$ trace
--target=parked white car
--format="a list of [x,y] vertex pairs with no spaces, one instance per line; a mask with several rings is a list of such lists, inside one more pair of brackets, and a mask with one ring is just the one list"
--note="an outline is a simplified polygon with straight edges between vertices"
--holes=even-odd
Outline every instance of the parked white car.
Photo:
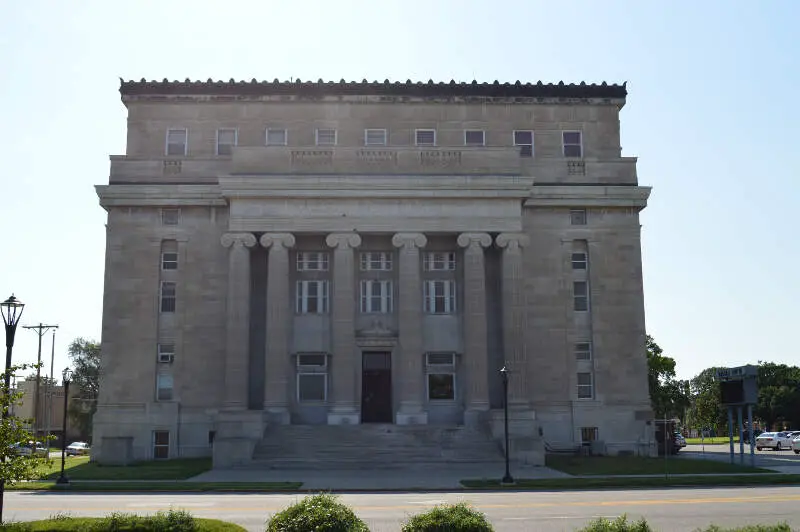
[[756,439],[756,447],[758,450],[767,449],[773,449],[777,451],[785,449],[791,449],[793,442],[792,431],[783,431],[781,432],[766,432],[759,435]]
[[795,454],[800,454],[800,434],[797,434],[792,443],[792,450],[793,450]]
[[89,445],[85,442],[72,442],[65,450],[67,455],[74,456],[89,454],[90,449]]

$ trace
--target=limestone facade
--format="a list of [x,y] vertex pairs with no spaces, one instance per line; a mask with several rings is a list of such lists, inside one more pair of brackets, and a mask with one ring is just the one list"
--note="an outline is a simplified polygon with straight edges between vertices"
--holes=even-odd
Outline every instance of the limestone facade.
[[608,452],[649,452],[652,438],[648,394],[639,214],[651,190],[638,184],[635,158],[621,156],[618,119],[627,91],[619,85],[161,82],[122,82],[121,94],[128,111],[127,154],[111,157],[110,181],[96,190],[108,215],[100,397],[94,424],[93,457],[104,462],[214,454],[217,465],[246,464],[266,428],[275,424],[352,424],[473,425],[501,439],[503,397],[499,368],[508,367],[511,451],[516,458],[540,463],[545,449],[571,447],[593,439]]

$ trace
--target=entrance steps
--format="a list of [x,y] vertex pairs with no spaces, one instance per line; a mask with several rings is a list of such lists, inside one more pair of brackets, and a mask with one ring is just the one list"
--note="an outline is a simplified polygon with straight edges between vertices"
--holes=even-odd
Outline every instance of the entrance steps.
[[501,449],[489,436],[477,430],[461,426],[363,424],[359,425],[288,425],[268,427],[261,442],[255,448],[252,462],[247,468],[268,469],[381,469],[406,468],[431,464],[449,464],[502,463],[504,459]]

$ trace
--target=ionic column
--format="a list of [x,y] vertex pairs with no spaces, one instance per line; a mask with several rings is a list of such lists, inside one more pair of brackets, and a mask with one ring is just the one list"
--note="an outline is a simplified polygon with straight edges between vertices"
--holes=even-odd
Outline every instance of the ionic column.
[[528,408],[530,403],[527,387],[527,356],[524,335],[527,322],[526,302],[524,288],[523,247],[528,244],[530,238],[520,233],[504,233],[497,236],[496,244],[503,249],[502,268],[503,335],[505,358],[509,371],[509,405],[518,408]]
[[355,233],[336,233],[327,235],[326,242],[333,250],[332,321],[332,339],[333,351],[331,365],[331,380],[330,384],[332,405],[328,415],[328,424],[357,424],[360,420],[359,410],[357,406],[358,392],[356,388],[358,382],[356,375],[362,366],[356,352],[355,333],[355,314],[356,308],[354,258],[354,251],[361,243],[361,237]]
[[268,271],[266,301],[266,335],[264,409],[273,423],[286,424],[290,422],[289,408],[289,376],[293,374],[290,364],[289,354],[292,312],[291,307],[289,249],[295,246],[295,236],[287,233],[266,233],[260,237],[260,244],[268,250]]
[[423,372],[422,311],[422,286],[420,268],[420,251],[427,243],[426,235],[419,233],[396,233],[392,239],[393,245],[399,249],[398,271],[399,275],[398,325],[399,333],[399,358],[395,366],[399,371],[398,392],[400,401],[399,410],[396,414],[396,424],[427,424],[427,413],[424,409],[425,378]]
[[483,414],[489,410],[487,328],[486,305],[486,284],[484,250],[493,241],[488,233],[463,233],[457,237],[457,244],[464,249],[464,334],[465,341],[464,360],[468,375],[466,424],[477,424]]
[[225,378],[224,406],[228,409],[247,409],[249,341],[250,313],[250,253],[248,249],[256,245],[256,237],[249,233],[227,233],[220,238],[223,247],[230,248],[229,257],[226,327]]

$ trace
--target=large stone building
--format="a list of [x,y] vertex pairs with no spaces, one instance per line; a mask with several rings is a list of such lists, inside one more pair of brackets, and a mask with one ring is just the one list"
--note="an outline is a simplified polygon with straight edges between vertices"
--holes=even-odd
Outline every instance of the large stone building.
[[108,216],[100,399],[94,425],[94,458],[106,462],[214,454],[216,466],[248,463],[259,441],[286,425],[342,425],[354,432],[371,423],[417,426],[417,430],[464,425],[495,439],[502,434],[503,387],[498,369],[508,367],[512,456],[537,463],[546,447],[569,447],[593,440],[608,453],[646,449],[650,438],[639,213],[651,189],[637,185],[636,158],[621,155],[619,115],[627,96],[625,85],[344,82],[121,82],[121,95],[128,112],[126,155],[112,156],[109,183],[96,188]]

